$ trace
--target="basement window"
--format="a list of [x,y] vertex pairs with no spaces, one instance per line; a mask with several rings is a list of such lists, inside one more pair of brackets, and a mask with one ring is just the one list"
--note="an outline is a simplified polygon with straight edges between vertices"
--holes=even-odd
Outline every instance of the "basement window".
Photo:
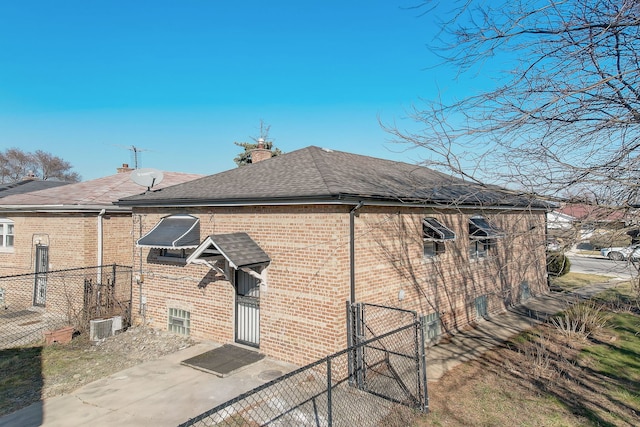
[[435,312],[424,316],[423,322],[425,337],[428,342],[432,342],[436,340],[441,334],[441,322],[439,312]]
[[488,302],[487,295],[482,295],[476,298],[475,298],[474,302],[476,313],[477,318],[480,319],[482,318],[487,319],[488,317]]
[[190,312],[182,309],[173,308],[169,308],[168,313],[168,331],[183,335],[190,335]]

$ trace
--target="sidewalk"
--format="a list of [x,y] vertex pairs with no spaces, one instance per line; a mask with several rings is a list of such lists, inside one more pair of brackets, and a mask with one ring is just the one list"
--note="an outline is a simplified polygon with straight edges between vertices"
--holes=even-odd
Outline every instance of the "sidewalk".
[[[179,362],[219,346],[214,343],[201,343],[184,350],[124,370],[84,386],[67,395],[51,398],[0,418],[0,427],[71,426],[175,426],[245,392],[296,368],[296,366],[267,358],[233,375],[223,378],[181,365]],[[543,321],[547,316],[552,315],[566,308],[566,301],[573,301],[577,297],[587,297],[616,285],[620,281],[613,280],[606,283],[583,288],[576,294],[553,293],[532,298],[524,305],[479,323],[476,329],[458,333],[445,343],[427,349],[427,376],[430,381],[438,380],[448,370],[459,364],[476,358],[486,351],[501,344],[513,336]]]

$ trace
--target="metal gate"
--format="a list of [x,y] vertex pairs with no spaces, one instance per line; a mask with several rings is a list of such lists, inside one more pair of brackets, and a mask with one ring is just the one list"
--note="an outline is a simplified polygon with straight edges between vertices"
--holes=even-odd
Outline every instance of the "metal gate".
[[[350,377],[353,385],[370,393],[384,397],[388,395],[390,389],[396,389],[394,400],[401,396],[399,403],[420,408],[428,411],[425,343],[423,318],[418,319],[417,312],[396,308],[364,303],[347,303],[348,321],[348,345],[353,349],[350,355]],[[391,331],[408,325],[418,325],[413,331],[414,346],[410,352],[397,341],[379,340]]]
[[259,313],[260,305],[260,290],[259,281],[252,276],[242,271],[236,271],[236,333],[235,340],[239,343],[255,347],[259,347],[260,337],[260,317]]
[[92,320],[117,316],[121,316],[124,327],[130,325],[131,317],[132,287],[132,271],[130,267],[113,265],[111,266],[104,266],[102,273],[103,283],[96,283],[93,278],[84,278],[84,308],[83,312],[85,317],[84,322],[85,326]]
[[39,306],[44,306],[46,302],[47,275],[48,269],[48,246],[42,245],[36,245],[35,281],[34,288],[34,300],[33,304]]
[[[348,302],[349,320],[359,325],[361,334],[355,338],[359,343],[295,370],[219,405],[183,423],[179,427],[242,426],[311,426],[315,427],[354,426],[363,427],[412,425],[411,421],[416,411],[427,412],[424,346],[422,340],[423,323],[419,320],[408,324],[404,322],[413,317],[412,313],[378,306],[364,305],[350,306]],[[359,378],[355,380],[352,367],[355,353],[362,349],[360,363],[363,367],[357,374]],[[363,339],[379,333],[367,341]]]

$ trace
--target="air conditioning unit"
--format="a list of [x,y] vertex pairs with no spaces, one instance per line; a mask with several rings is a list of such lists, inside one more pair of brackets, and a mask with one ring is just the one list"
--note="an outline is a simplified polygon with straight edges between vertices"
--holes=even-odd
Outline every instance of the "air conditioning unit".
[[122,316],[115,316],[111,318],[112,322],[112,335],[117,335],[115,334],[121,332],[123,328],[122,323]]
[[112,330],[113,326],[113,318],[107,319],[98,319],[90,321],[90,341],[94,342],[99,341],[105,339],[113,334]]

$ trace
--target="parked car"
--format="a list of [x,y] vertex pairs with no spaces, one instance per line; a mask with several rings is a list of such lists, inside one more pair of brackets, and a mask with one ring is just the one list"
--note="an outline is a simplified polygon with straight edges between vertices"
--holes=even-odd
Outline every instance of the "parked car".
[[620,261],[630,259],[636,259],[640,258],[640,244],[637,244],[626,247],[616,247],[602,248],[600,251],[601,255],[606,258],[617,261]]

